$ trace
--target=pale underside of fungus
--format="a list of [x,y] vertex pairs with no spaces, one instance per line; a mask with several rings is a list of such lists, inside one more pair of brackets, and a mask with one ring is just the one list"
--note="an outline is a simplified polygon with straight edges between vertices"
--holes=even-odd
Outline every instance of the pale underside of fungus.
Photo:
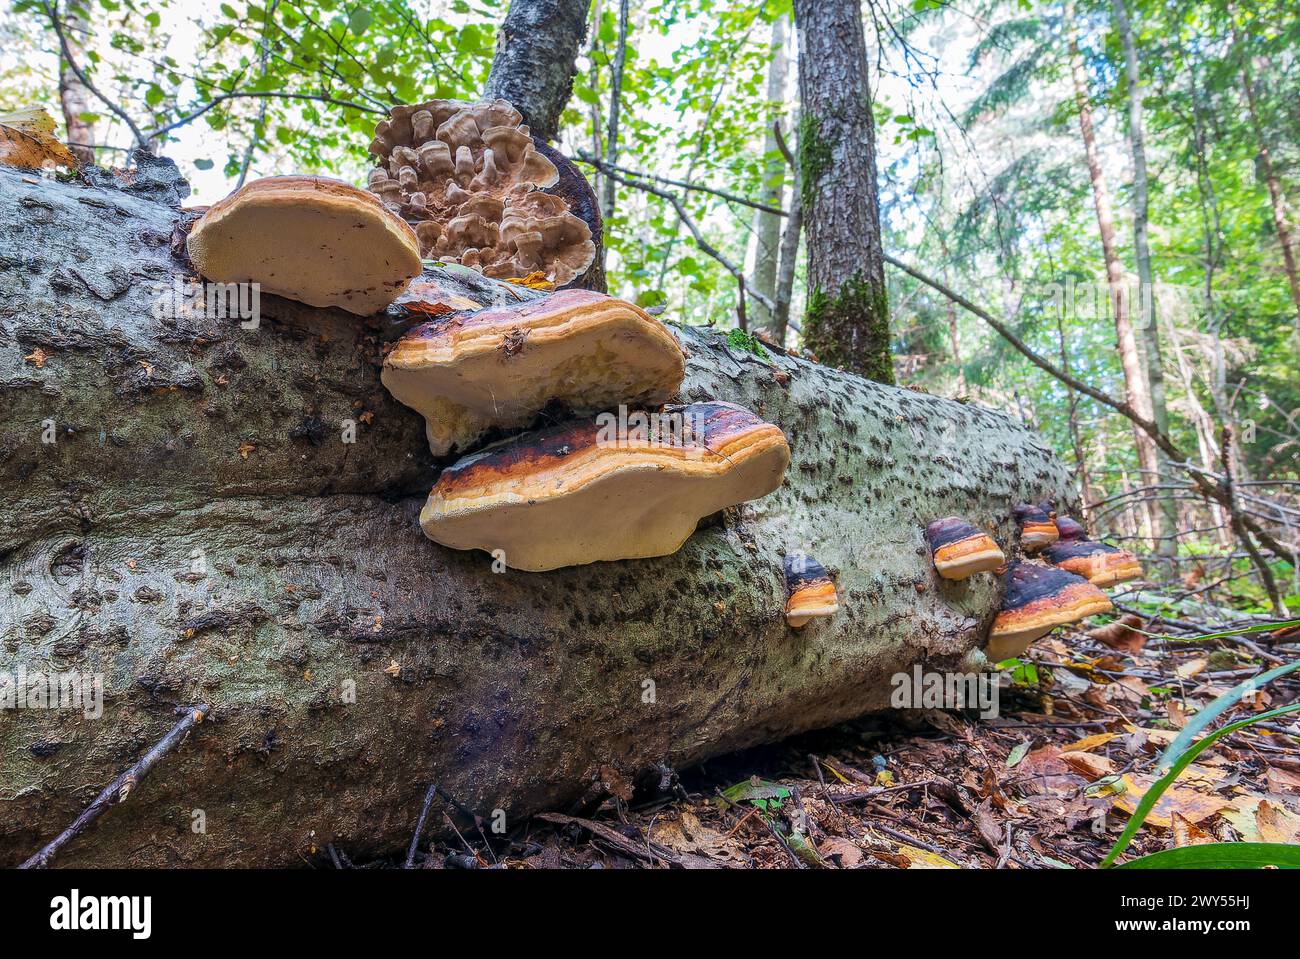
[[535,300],[468,313],[443,316],[415,328],[402,337],[386,358],[380,379],[395,398],[424,415],[430,450],[441,457],[454,448],[465,449],[491,427],[514,428],[528,426],[549,403],[559,402],[576,414],[592,413],[619,405],[657,405],[667,401],[677,392],[684,374],[684,355],[675,338],[663,324],[634,305],[588,290],[566,290]]
[[509,439],[470,456],[443,471],[419,516],[424,533],[435,541],[455,549],[487,551],[515,570],[542,571],[599,561],[643,558],[673,554],[684,544],[702,518],[729,506],[764,496],[780,486],[791,455],[781,429],[732,404],[707,401],[683,409],[698,427],[683,443],[653,442],[643,437],[609,443],[601,441],[601,427],[590,418]]
[[537,149],[520,113],[504,100],[472,102],[437,100],[391,108],[389,119],[379,122],[370,150],[380,161],[367,180],[370,189],[389,207],[414,225],[423,257],[463,264],[493,278],[513,278],[541,272],[559,288],[584,275],[596,256],[589,224],[571,212],[563,197],[544,192],[560,180],[556,166]]
[[1064,570],[1030,561],[1013,563],[1004,576],[1004,596],[1001,609],[995,619],[985,651],[989,661],[995,663],[1020,655],[1034,641],[1058,626],[1082,621],[1089,616],[1110,611],[1114,607],[1107,595],[1084,578]]
[[338,307],[358,315],[375,315],[393,302],[422,268],[416,237],[411,227],[367,192],[337,180],[314,176],[285,176],[257,179],[212,205],[193,226],[187,238],[188,253],[198,272],[209,280],[222,283],[257,282],[263,291],[318,307]]

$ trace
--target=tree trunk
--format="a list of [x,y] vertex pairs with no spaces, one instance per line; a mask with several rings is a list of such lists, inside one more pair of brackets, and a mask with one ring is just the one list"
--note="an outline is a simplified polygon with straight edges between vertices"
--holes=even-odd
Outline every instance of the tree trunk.
[[[1136,41],[1125,0],[1112,0],[1116,23],[1124,52],[1128,93],[1130,143],[1134,169],[1133,187],[1135,260],[1139,282],[1138,306],[1140,313],[1137,325],[1145,358],[1145,372],[1151,400],[1152,417],[1162,432],[1170,432],[1160,332],[1156,316],[1156,294],[1149,240],[1149,191],[1143,116],[1143,89],[1136,48]],[[1169,534],[1179,527],[1177,505],[1170,490],[1157,491],[1157,504],[1166,536],[1156,542],[1156,554],[1167,558],[1177,555],[1177,540]],[[1156,450],[1161,477],[1171,477],[1173,473],[1166,457]]]
[[[59,93],[70,152],[83,164],[93,165],[95,161],[95,124],[82,119],[82,114],[91,113],[90,93],[64,58],[59,56]],[[79,3],[72,3],[63,13],[61,18],[68,45],[80,65],[89,63],[84,54],[84,45],[88,32],[85,8]]]
[[[444,549],[423,537],[416,518],[435,473],[419,416],[390,398],[378,380],[384,345],[406,326],[391,316],[367,320],[264,296],[256,330],[232,320],[153,316],[156,293],[192,268],[170,252],[178,210],[140,197],[169,161],[157,160],[122,191],[0,173],[0,391],[7,415],[0,422],[0,583],[0,680],[21,670],[103,674],[103,716],[87,720],[79,710],[0,709],[0,864],[18,863],[65,827],[94,795],[173,725],[176,704],[209,702],[215,711],[132,795],[59,855],[57,865],[296,865],[332,841],[357,858],[405,847],[430,780],[485,817],[503,809],[510,829],[536,810],[567,806],[625,786],[661,763],[677,766],[888,707],[891,676],[920,662],[935,670],[973,667],[999,600],[993,576],[956,583],[936,580],[921,535],[925,523],[960,513],[1012,544],[1011,505],[1050,497],[1073,509],[1070,474],[1036,438],[1002,413],[874,383],[785,355],[737,352],[720,333],[676,327],[690,357],[682,398],[735,400],[783,427],[794,453],[786,482],[775,494],[712,518],[673,556],[531,574],[493,571],[490,557]],[[842,612],[794,632],[784,624],[783,552],[811,553],[836,577]],[[461,270],[430,270],[425,277],[485,305],[542,295]]]
[[[607,165],[612,169],[618,165],[619,151],[619,127],[622,84],[626,58],[626,48],[628,28],[629,0],[619,0],[618,27],[617,43],[611,76],[610,93],[610,102],[604,158]],[[601,204],[602,218],[607,225],[613,216],[616,193],[616,183],[612,177],[605,177],[602,185]]]
[[800,170],[808,259],[808,293],[802,335],[803,344],[825,364],[853,371],[880,382],[894,382],[881,236],[871,92],[868,83],[866,50],[858,0],[795,0],[794,9],[799,41],[799,85],[801,104],[799,146]]
[[[1111,199],[1096,144],[1084,66],[1075,36],[1072,32],[1069,39],[1069,58],[1082,139],[1084,144],[1117,335],[1117,344],[1125,380],[1127,401],[1139,415],[1148,419],[1153,418],[1150,397],[1131,319],[1123,269],[1117,253]],[[1133,433],[1141,472],[1140,487],[1159,483],[1159,463],[1154,442],[1144,431],[1134,427]],[[1159,547],[1168,531],[1164,528],[1163,517],[1151,496],[1143,496],[1153,547]]]
[[1258,164],[1269,191],[1271,210],[1296,315],[1294,338],[1297,352],[1300,353],[1300,272],[1297,268],[1296,255],[1287,210],[1286,198],[1272,156],[1259,114],[1256,90],[1248,52],[1242,49],[1234,21],[1233,32],[1234,42],[1241,60],[1241,75],[1251,123],[1258,145]]
[[[767,82],[768,121],[764,144],[765,167],[763,187],[760,193],[760,202],[779,209],[783,205],[785,177],[787,165],[780,153],[773,125],[783,119],[787,77],[789,66],[786,54],[786,16],[782,15],[773,22]],[[754,263],[751,278],[754,288],[777,304],[777,285],[783,216],[758,209],[754,219]],[[758,326],[775,333],[775,319],[760,302],[754,301],[753,308]]]
[[513,0],[498,34],[497,46],[486,87],[486,96],[507,99],[522,113],[534,136],[550,142],[557,137],[560,116],[570,97],[578,52],[587,31],[587,14],[591,0]]

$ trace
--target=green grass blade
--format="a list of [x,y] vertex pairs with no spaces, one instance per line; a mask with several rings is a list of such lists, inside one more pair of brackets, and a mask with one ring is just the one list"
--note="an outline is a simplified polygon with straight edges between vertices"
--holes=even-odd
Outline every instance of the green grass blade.
[[1101,869],[1109,867],[1129,844],[1149,813],[1164,792],[1193,759],[1220,738],[1242,728],[1290,713],[1300,711],[1300,702],[1265,712],[1252,717],[1229,724],[1209,734],[1178,756],[1169,772],[1152,784],[1138,804],[1123,832],[1100,865]]
[[1282,665],[1246,680],[1216,699],[1192,718],[1162,754],[1157,765],[1157,771],[1162,771],[1171,765],[1175,758],[1188,749],[1196,736],[1225,711],[1240,702],[1246,693],[1256,690],[1276,678],[1300,668],[1300,660]]
[[1133,860],[1115,867],[1123,869],[1251,869],[1275,866],[1282,868],[1300,868],[1300,846],[1287,844],[1238,842],[1234,843],[1215,843],[1182,847],[1160,851]]

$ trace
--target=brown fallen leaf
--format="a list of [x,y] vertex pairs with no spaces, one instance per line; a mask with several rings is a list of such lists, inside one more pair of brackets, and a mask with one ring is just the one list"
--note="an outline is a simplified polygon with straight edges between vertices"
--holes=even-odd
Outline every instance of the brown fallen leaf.
[[47,165],[77,166],[77,161],[68,149],[55,137],[55,120],[44,108],[35,107],[0,115],[0,163],[27,169],[39,169]]
[[[1203,788],[1198,789],[1180,782],[1168,788],[1161,796],[1144,821],[1144,826],[1171,828],[1173,814],[1177,813],[1193,823],[1201,823],[1231,804],[1228,800],[1218,795],[1202,790],[1215,778],[1214,771],[1203,769],[1197,771],[1194,764],[1183,771],[1184,778],[1192,771],[1192,780]],[[1124,791],[1115,796],[1115,806],[1131,816],[1156,777],[1131,774],[1122,777]]]
[[1114,773],[1113,765],[1107,757],[1085,752],[1077,752],[1068,751],[1060,753],[1060,759],[1073,770],[1085,776],[1096,780]]
[[1143,648],[1147,640],[1147,636],[1137,630],[1143,626],[1143,618],[1135,614],[1127,614],[1106,625],[1088,631],[1087,636],[1110,648],[1129,653],[1137,652]]
[[1199,657],[1181,664],[1174,670],[1177,677],[1181,679],[1191,679],[1203,671],[1207,667],[1208,659],[1203,657]]
[[1270,766],[1267,771],[1267,780],[1269,792],[1280,793],[1288,792],[1293,793],[1300,793],[1300,775],[1289,771]]
[[1091,735],[1083,738],[1072,744],[1062,747],[1063,752],[1088,752],[1115,739],[1118,734],[1109,732]]
[[256,445],[248,441],[242,441],[238,449],[241,459],[246,460],[249,458],[249,454],[257,448]]
[[1199,826],[1179,813],[1175,812],[1171,814],[1171,825],[1174,847],[1178,848],[1187,846],[1213,843],[1217,841],[1214,835]]
[[31,363],[38,368],[43,368],[47,360],[50,358],[51,354],[47,353],[43,348],[38,347],[31,353],[24,357],[25,362]]
[[1279,843],[1292,844],[1300,842],[1300,820],[1281,805],[1265,800],[1261,800],[1256,811],[1256,822],[1261,841],[1268,843]]

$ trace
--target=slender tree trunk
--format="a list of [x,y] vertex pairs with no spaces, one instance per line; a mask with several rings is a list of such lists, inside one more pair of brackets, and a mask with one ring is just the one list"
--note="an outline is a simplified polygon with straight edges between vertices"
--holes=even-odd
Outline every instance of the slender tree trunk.
[[[774,207],[782,207],[787,165],[780,154],[773,124],[783,119],[789,61],[786,52],[786,16],[782,15],[773,22],[766,94],[769,107],[767,131],[764,142],[765,167],[763,188],[760,194],[761,202]],[[754,288],[776,303],[777,286],[783,217],[759,209],[754,217],[754,261],[752,280]],[[775,319],[760,302],[755,301],[753,308],[757,324],[773,332]]]
[[[619,156],[619,128],[622,84],[626,60],[626,46],[628,30],[629,0],[619,0],[617,45],[611,73],[610,100],[605,147],[605,162],[611,169],[617,165]],[[612,177],[605,177],[602,184],[601,202],[602,218],[607,225],[613,216],[616,194],[616,183]]]
[[[1069,40],[1069,57],[1082,139],[1084,144],[1107,276],[1128,402],[1140,416],[1149,419],[1153,416],[1145,375],[1130,315],[1122,265],[1117,254],[1111,197],[1102,168],[1096,142],[1083,63],[1076,39],[1072,33]],[[1134,439],[1142,476],[1139,486],[1158,484],[1160,474],[1156,446],[1144,431],[1134,428]],[[1153,547],[1158,548],[1167,534],[1160,512],[1152,498],[1144,498]]]
[[[1068,424],[1075,464],[1075,472],[1081,504],[1090,503],[1090,480],[1085,452],[1081,436],[1078,413],[1078,395],[1074,389],[1067,386]],[[1064,312],[1062,308],[1057,317],[1059,348],[1062,368],[1068,375],[1071,371],[1064,322]],[[1086,515],[1079,518],[1086,521]],[[954,322],[950,318],[950,325]]]
[[[93,165],[95,161],[95,123],[82,119],[82,115],[91,112],[90,93],[61,55],[59,61],[59,94],[70,150],[80,163]],[[88,33],[88,13],[85,6],[78,2],[69,4],[61,16],[69,48],[79,64],[88,64],[84,49]]]
[[1276,170],[1260,116],[1256,89],[1249,54],[1242,46],[1234,22],[1233,33],[1241,63],[1241,77],[1251,123],[1258,145],[1258,163],[1269,192],[1272,216],[1296,314],[1296,320],[1294,336],[1297,352],[1300,352],[1300,278],[1291,227],[1288,218],[1286,197]]
[[803,227],[803,211],[798,164],[782,137],[777,136],[776,141],[791,172],[792,185],[790,206],[782,232],[779,249],[779,258],[774,299],[775,311],[773,316],[772,333],[775,342],[784,346],[787,338],[793,297],[793,291]]
[[808,295],[802,332],[803,344],[823,362],[859,373],[880,382],[894,382],[887,297],[883,264],[873,116],[859,0],[795,0],[794,11],[798,29],[801,112],[799,147],[800,171],[808,257]]
[[[1128,92],[1129,132],[1134,171],[1133,186],[1135,260],[1139,282],[1137,329],[1145,357],[1145,369],[1150,396],[1153,419],[1162,432],[1168,433],[1169,421],[1160,331],[1156,315],[1156,292],[1149,240],[1149,185],[1144,130],[1143,101],[1144,92],[1137,54],[1135,34],[1125,0],[1113,0],[1115,19],[1124,52]],[[1166,534],[1178,529],[1178,510],[1172,491],[1158,491],[1157,502]],[[1167,558],[1177,554],[1176,538],[1167,535],[1157,542],[1157,554]],[[1157,451],[1161,477],[1171,477],[1172,471],[1166,458]]]
[[486,87],[486,96],[504,98],[512,103],[523,115],[533,134],[546,141],[554,140],[558,133],[559,118],[570,97],[578,52],[587,31],[587,15],[591,0],[513,0],[498,34],[497,46]]

